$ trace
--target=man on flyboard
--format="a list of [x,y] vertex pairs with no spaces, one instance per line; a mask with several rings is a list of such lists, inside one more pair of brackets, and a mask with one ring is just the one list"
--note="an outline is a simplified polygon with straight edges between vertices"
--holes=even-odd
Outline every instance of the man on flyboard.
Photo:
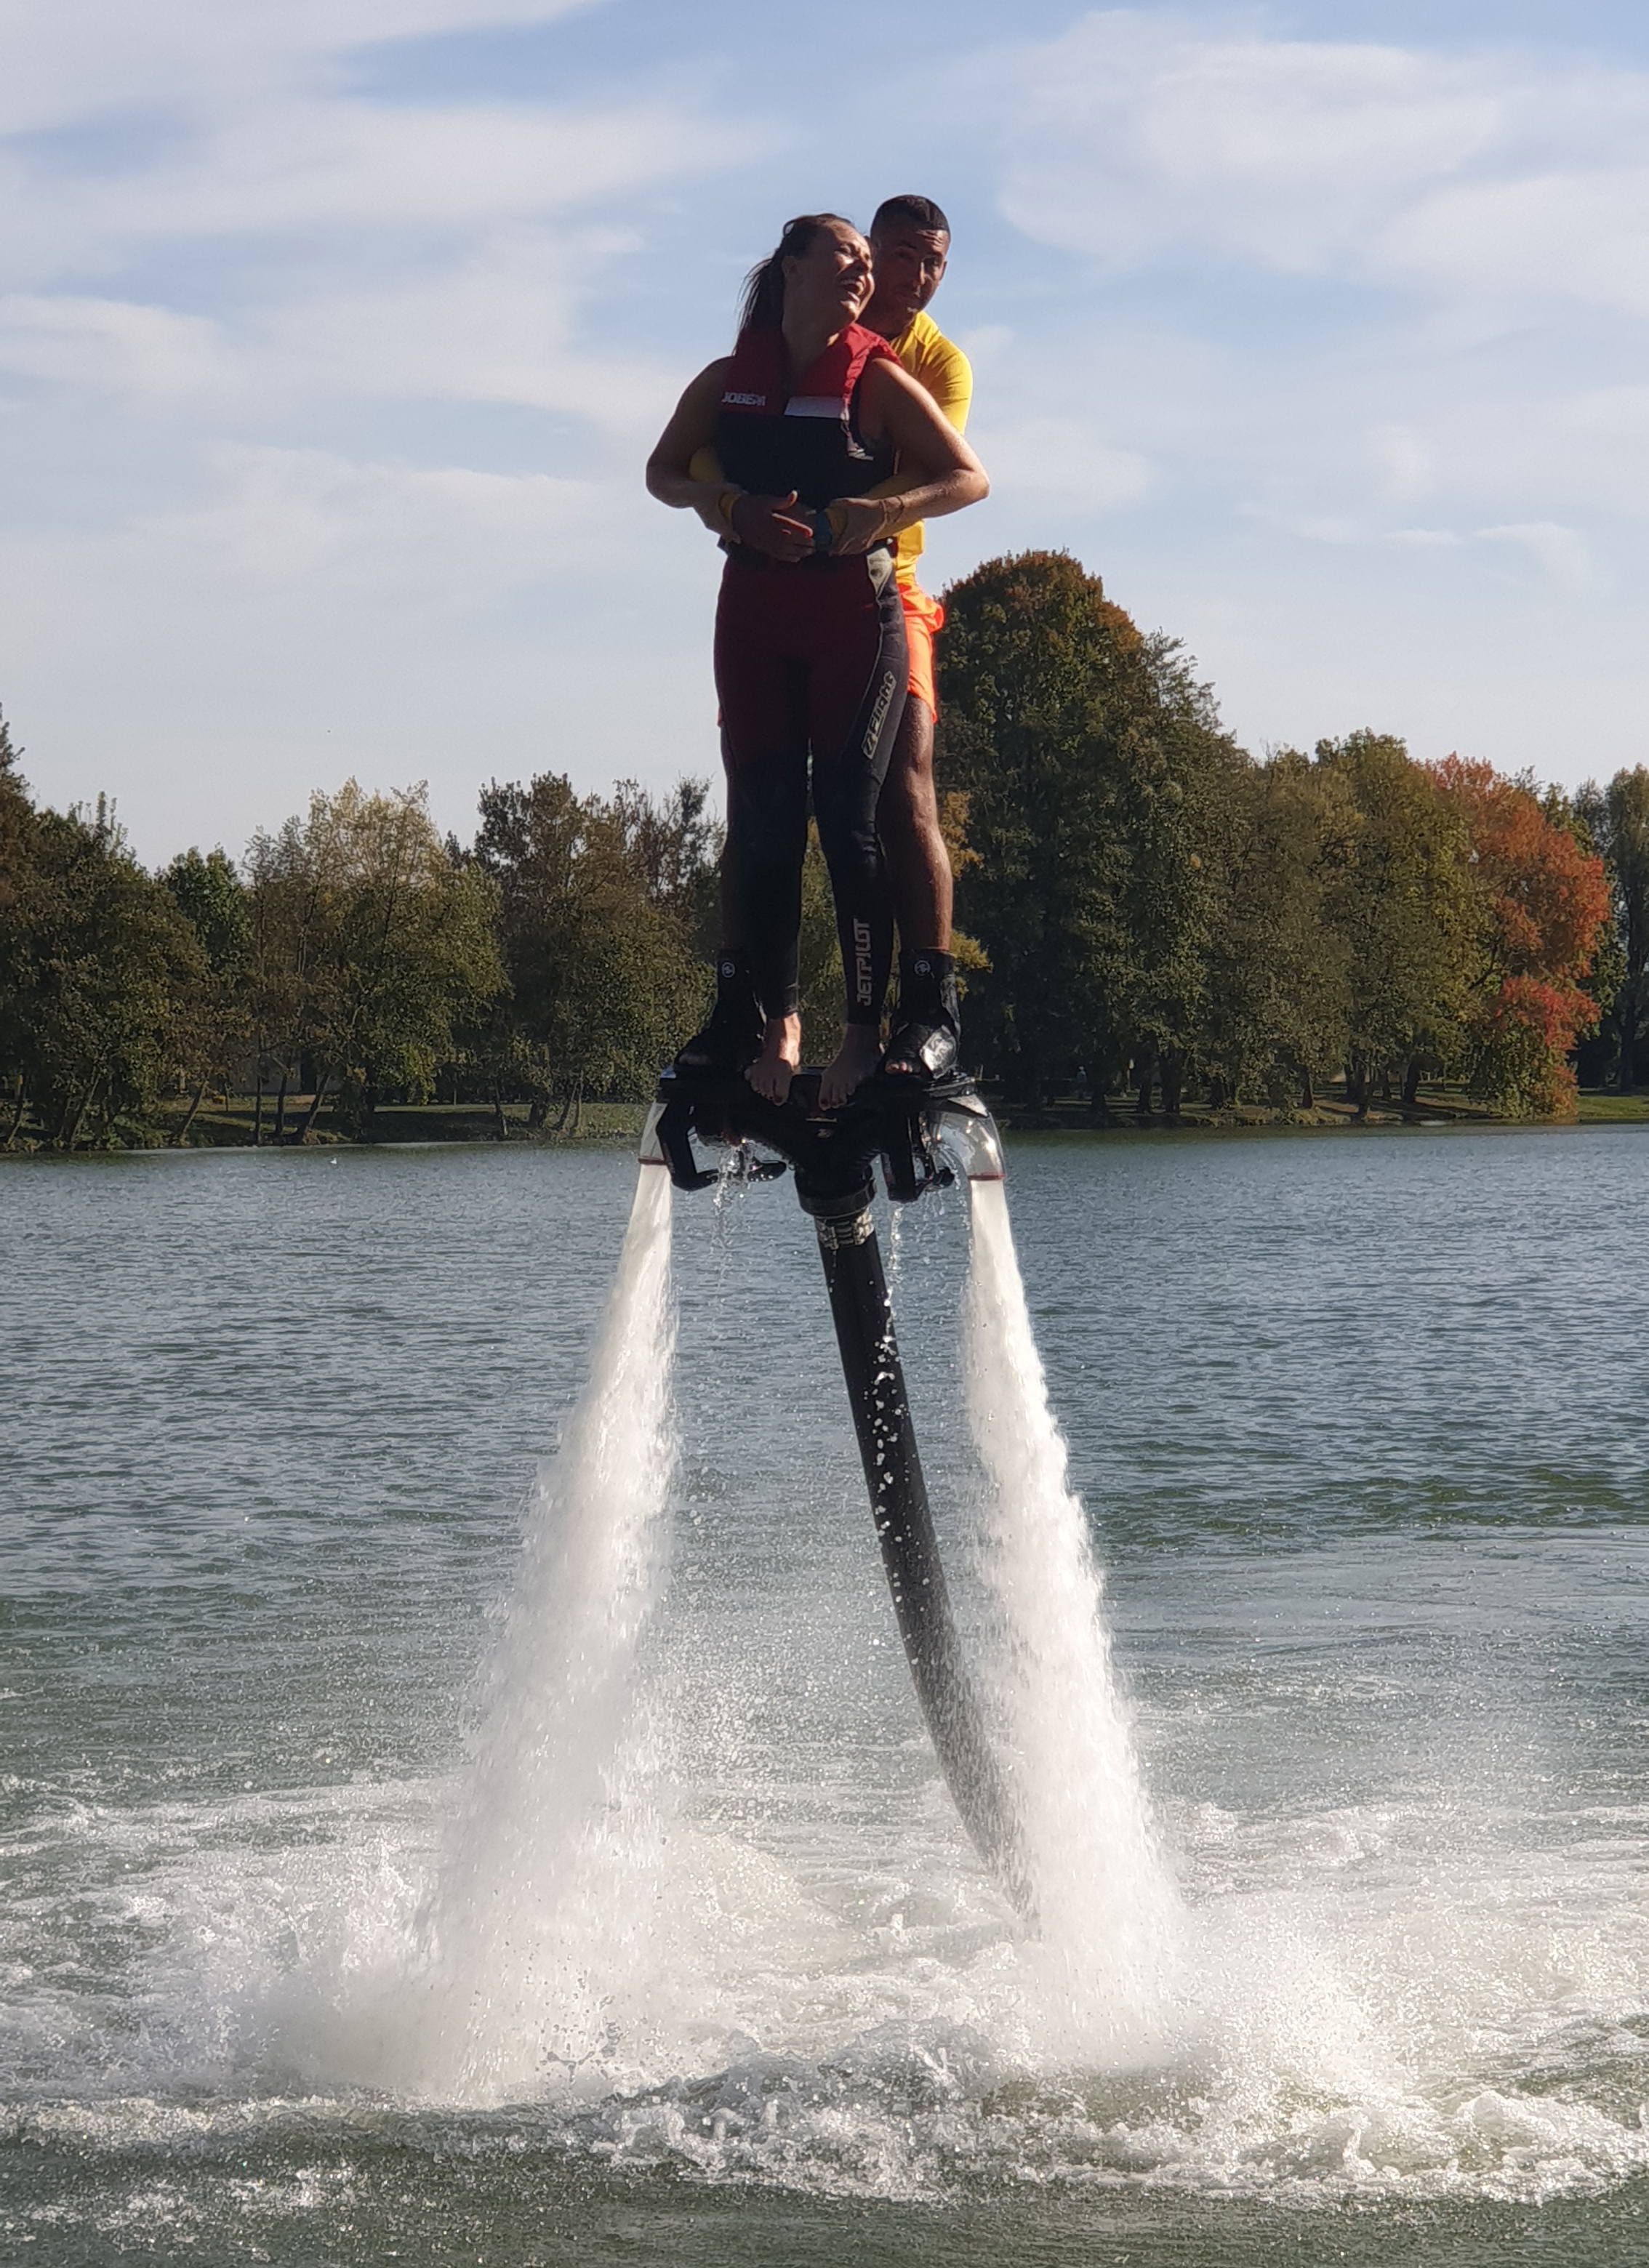
[[[958,1061],[959,1013],[952,947],[953,875],[939,822],[933,770],[935,720],[934,638],[944,624],[945,608],[917,582],[916,564],[924,547],[921,523],[902,530],[895,541],[895,572],[904,614],[909,662],[908,698],[876,814],[900,932],[899,996],[883,1071],[924,1081],[950,1074]],[[902,365],[925,389],[951,425],[961,433],[972,400],[972,372],[966,355],[940,332],[927,310],[945,274],[951,239],[947,217],[931,198],[900,195],[882,202],[870,225],[874,291],[861,321],[886,339]]]

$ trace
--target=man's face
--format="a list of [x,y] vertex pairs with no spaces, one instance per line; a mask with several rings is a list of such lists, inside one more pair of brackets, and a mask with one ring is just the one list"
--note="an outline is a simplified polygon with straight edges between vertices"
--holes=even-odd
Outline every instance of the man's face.
[[924,230],[906,224],[897,224],[871,239],[877,307],[897,314],[906,323],[928,306],[944,277],[950,239],[945,232]]

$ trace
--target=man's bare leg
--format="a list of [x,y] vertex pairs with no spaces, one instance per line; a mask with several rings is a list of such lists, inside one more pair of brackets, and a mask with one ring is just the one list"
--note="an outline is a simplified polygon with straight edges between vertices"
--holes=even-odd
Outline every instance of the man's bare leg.
[[913,696],[907,698],[891,763],[877,808],[877,823],[886,855],[902,953],[930,949],[947,954],[951,948],[953,889],[949,858],[940,828],[933,770],[935,717],[926,703]]
[[940,828],[933,770],[934,719],[927,703],[915,697],[908,699],[893,764],[883,790],[878,816],[900,932],[900,997],[883,1068],[889,1075],[925,1079],[949,1076],[956,1069],[960,1029],[954,972],[951,956],[953,888],[948,854]]

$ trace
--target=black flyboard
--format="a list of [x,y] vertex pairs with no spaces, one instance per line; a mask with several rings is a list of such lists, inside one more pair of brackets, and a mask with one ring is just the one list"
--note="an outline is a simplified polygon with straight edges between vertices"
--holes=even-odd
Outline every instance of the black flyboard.
[[908,1203],[957,1177],[942,1145],[948,1132],[968,1179],[1001,1179],[1001,1144],[990,1113],[969,1081],[955,1080],[920,1091],[907,1081],[874,1079],[835,1112],[818,1108],[819,1073],[806,1071],[793,1079],[789,1101],[778,1107],[758,1097],[741,1076],[666,1072],[641,1145],[642,1160],[666,1166],[677,1188],[697,1190],[719,1178],[700,1163],[696,1145],[737,1155],[753,1175],[768,1179],[792,1170],[799,1202],[814,1222],[865,1476],[901,1634],[924,1718],[958,1809],[978,1851],[1021,1911],[1032,1904],[1011,1796],[957,1638],[917,1443],[872,1207],[877,1163],[891,1200]]

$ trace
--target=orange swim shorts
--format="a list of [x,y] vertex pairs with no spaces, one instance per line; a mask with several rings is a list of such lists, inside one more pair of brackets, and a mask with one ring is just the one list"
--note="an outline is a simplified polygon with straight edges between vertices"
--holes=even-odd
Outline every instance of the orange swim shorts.
[[937,699],[934,673],[934,640],[945,624],[946,612],[941,601],[930,596],[913,582],[902,582],[899,588],[904,612],[909,659],[908,696],[923,701],[937,716]]

